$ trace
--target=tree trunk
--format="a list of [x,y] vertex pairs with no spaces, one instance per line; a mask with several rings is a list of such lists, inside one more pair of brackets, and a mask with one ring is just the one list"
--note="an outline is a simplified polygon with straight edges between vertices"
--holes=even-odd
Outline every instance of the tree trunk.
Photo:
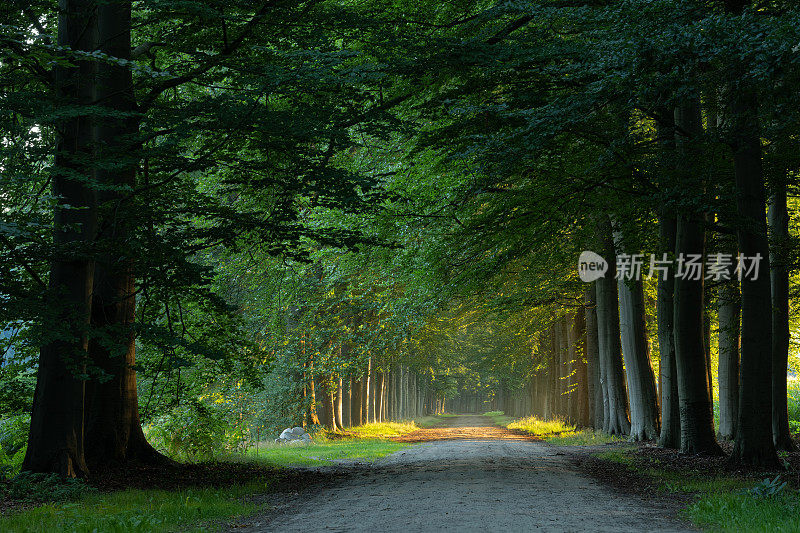
[[770,266],[772,309],[772,424],[773,440],[777,449],[789,451],[795,449],[788,426],[787,379],[788,357],[790,340],[789,321],[789,273],[788,268],[789,260],[787,252],[790,239],[785,177],[781,176],[774,180],[768,213],[772,239],[770,250]]
[[618,291],[620,310],[620,325],[623,351],[630,403],[631,419],[630,440],[636,441],[657,439],[659,432],[659,410],[655,379],[650,361],[645,318],[644,299],[642,281],[634,279],[629,281],[618,280]]
[[[122,199],[136,184],[136,166],[125,162],[138,148],[136,137],[139,132],[139,120],[134,116],[136,105],[130,68],[113,63],[98,62],[94,98],[113,115],[99,118],[95,132],[96,158],[104,164],[95,172],[98,182],[109,187],[108,192],[101,193],[100,228],[98,239],[106,243],[103,248],[114,251],[98,260],[95,271],[91,319],[92,328],[107,334],[108,342],[97,336],[88,344],[89,356],[93,366],[102,370],[106,377],[89,381],[86,386],[85,425],[86,461],[91,466],[133,460],[161,463],[168,460],[148,444],[141,428],[135,367],[136,351],[134,330],[136,297],[135,276],[130,252],[125,248],[129,240],[133,206]],[[131,57],[131,4],[128,0],[98,4],[99,49],[110,56],[125,60]]]
[[[53,324],[57,329],[56,338],[41,348],[31,418],[27,449],[21,470],[36,472],[54,472],[66,477],[86,477],[88,473],[84,453],[84,383],[80,375],[84,373],[87,354],[94,267],[88,249],[95,235],[96,219],[96,201],[94,192],[88,185],[92,170],[87,163],[91,158],[91,118],[89,112],[93,97],[93,62],[70,59],[71,65],[55,66],[53,92],[86,112],[73,114],[55,124],[57,142],[55,164],[52,174],[53,195],[58,199],[54,212],[54,243],[56,252],[51,262],[48,293],[49,308],[54,310]],[[59,4],[58,45],[80,51],[91,52],[96,48],[95,2],[85,0],[61,0]]]
[[[713,424],[713,412],[708,387],[703,325],[704,315],[704,283],[702,271],[697,279],[691,279],[686,271],[683,276],[674,278],[674,328],[676,363],[680,408],[681,430],[681,452],[686,453],[704,453],[718,455],[722,452],[715,438]],[[693,256],[703,257],[705,238],[701,215],[693,213],[679,214],[676,232],[676,257],[688,259]],[[683,149],[680,153],[691,159],[688,143],[697,142],[702,132],[699,103],[693,101],[675,110],[676,124],[680,133],[675,142]],[[683,169],[690,177],[692,168]]]
[[586,354],[586,311],[581,307],[575,314],[573,325],[574,357],[576,397],[577,412],[576,421],[580,427],[591,427],[590,392]]
[[376,411],[378,415],[376,421],[380,423],[380,422],[384,422],[384,397],[385,377],[385,373],[381,371],[377,373],[376,391],[376,395],[378,400],[377,410]]
[[361,421],[360,424],[365,424],[369,423],[370,407],[370,384],[371,362],[371,357],[368,361],[368,366],[364,373],[361,381],[362,387],[361,395],[362,405]]
[[376,394],[377,390],[375,376],[376,378],[376,374],[374,366],[371,366],[370,373],[370,422],[375,423],[378,421],[378,417],[376,409],[378,403],[376,400]]
[[608,404],[608,414],[607,425],[604,425],[604,431],[612,435],[629,434],[630,426],[627,409],[628,404],[625,386],[625,377],[622,364],[618,299],[615,276],[616,272],[616,261],[610,221],[607,215],[601,215],[598,221],[598,228],[603,251],[602,255],[608,263],[608,270],[604,276],[596,281],[597,295],[597,308],[600,355],[601,364],[604,370],[602,377],[605,381],[606,396]]
[[[719,434],[721,438],[730,439],[735,438],[738,413],[739,385],[740,307],[740,299],[738,282],[735,278],[728,282],[721,285],[719,289],[719,307],[718,312],[719,332],[718,336],[719,352],[718,373],[719,395]],[[729,253],[732,249],[732,256],[735,256],[736,246],[734,241],[731,246],[726,246],[724,252]]]
[[[741,315],[740,394],[736,437],[732,458],[739,462],[768,467],[777,467],[779,463],[772,437],[771,418],[764,415],[772,412],[772,357],[767,358],[764,354],[772,354],[772,309],[770,279],[765,274],[769,267],[769,249],[765,216],[765,198],[758,117],[758,98],[751,88],[735,85],[728,88],[729,106],[733,136],[732,142],[734,170],[737,195],[737,213],[741,222],[737,234],[740,254],[747,258],[761,257],[760,274],[755,280],[744,275],[741,281]],[[746,4],[740,0],[725,0],[726,9],[738,15]]]
[[600,431],[603,427],[603,393],[600,375],[600,368],[598,338],[598,326],[596,308],[596,294],[593,286],[589,286],[584,294],[586,338],[585,349],[587,365],[589,397],[592,427]]
[[334,405],[334,416],[337,427],[341,429],[345,427],[343,412],[344,393],[343,386],[343,381],[340,374],[336,379],[336,387]]
[[[659,276],[657,288],[657,305],[658,337],[660,357],[661,428],[658,445],[661,447],[679,449],[681,444],[681,435],[680,410],[675,349],[674,326],[674,281],[675,269],[670,267],[667,271]],[[661,249],[668,252],[672,255],[675,249],[675,242],[677,223],[675,218],[663,212],[659,219]]]
[[351,379],[351,387],[350,385],[351,393],[350,426],[353,427],[358,426],[362,424],[362,407],[361,392],[362,386],[360,380],[353,376]]

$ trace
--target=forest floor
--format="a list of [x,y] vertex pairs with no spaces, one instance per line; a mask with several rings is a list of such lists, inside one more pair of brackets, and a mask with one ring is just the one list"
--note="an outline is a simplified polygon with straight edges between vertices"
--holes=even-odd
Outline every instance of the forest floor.
[[287,531],[470,531],[499,530],[522,531],[693,531],[690,525],[677,519],[676,514],[685,502],[667,495],[622,491],[580,465],[581,458],[602,447],[583,447],[580,452],[546,444],[520,432],[495,425],[490,417],[466,415],[442,418],[439,426],[417,430],[396,438],[400,442],[421,443],[370,463],[343,462],[334,466],[304,468],[317,474],[319,482],[299,485],[291,490],[268,493],[258,498],[270,511],[237,520],[229,529],[236,532]]

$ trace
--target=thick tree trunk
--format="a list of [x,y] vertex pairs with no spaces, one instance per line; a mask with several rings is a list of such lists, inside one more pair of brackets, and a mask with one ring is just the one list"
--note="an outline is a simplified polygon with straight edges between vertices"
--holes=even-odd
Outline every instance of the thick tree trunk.
[[[41,348],[26,455],[22,465],[24,471],[57,473],[67,477],[86,477],[88,473],[84,455],[84,383],[78,375],[83,374],[87,355],[94,263],[89,257],[89,247],[95,235],[96,219],[95,193],[87,184],[92,171],[87,164],[91,157],[91,119],[89,111],[93,96],[93,62],[70,59],[73,66],[57,66],[54,75],[54,92],[80,109],[86,109],[86,113],[77,113],[58,122],[55,126],[57,145],[54,169],[52,173],[53,194],[57,199],[54,215],[54,244],[57,250],[50,266],[48,304],[57,313],[52,322],[57,329],[55,339]],[[89,53],[96,48],[96,3],[85,0],[61,0],[59,4],[58,45]]]
[[[122,199],[135,187],[136,166],[126,162],[138,148],[135,139],[139,131],[138,117],[133,116],[136,106],[130,69],[115,63],[100,62],[97,66],[97,82],[95,86],[95,99],[111,116],[98,118],[95,131],[96,157],[102,164],[95,174],[98,182],[109,187],[108,192],[101,193],[100,230],[98,238],[114,255],[107,254],[97,262],[95,273],[91,319],[93,329],[107,333],[110,341],[104,342],[98,336],[89,343],[89,355],[92,365],[105,373],[105,378],[90,380],[86,386],[85,425],[86,460],[89,465],[109,465],[129,460],[140,460],[148,462],[167,462],[166,458],[148,444],[141,429],[135,368],[135,277],[131,257],[133,253],[127,250],[133,206]],[[125,60],[131,59],[131,3],[125,0],[98,4],[98,35],[99,49],[110,56]]]
[[785,178],[782,176],[773,182],[768,215],[772,240],[770,248],[770,266],[772,309],[772,422],[773,440],[777,449],[789,451],[795,449],[788,426],[787,379],[788,357],[790,340],[789,321],[789,276],[787,251],[790,237]]
[[740,254],[751,260],[760,256],[760,271],[758,277],[744,276],[741,281],[741,307],[742,311],[739,415],[733,456],[736,460],[751,464],[774,467],[778,462],[772,435],[771,417],[763,415],[772,412],[772,358],[764,355],[772,353],[772,306],[770,280],[766,274],[769,270],[769,250],[765,219],[765,198],[761,160],[761,150],[757,121],[757,102],[754,96],[740,94],[732,109],[737,121],[736,128],[737,138],[734,142],[734,170],[738,195],[737,200],[738,214],[742,223],[737,233]]
[[[674,332],[677,376],[680,405],[681,431],[681,451],[685,453],[704,453],[718,455],[722,452],[715,439],[713,423],[713,413],[708,386],[703,324],[704,316],[704,280],[702,271],[692,280],[687,269],[680,278],[676,275],[674,286]],[[676,255],[678,260],[699,257],[701,264],[704,252],[705,237],[701,214],[689,213],[679,215],[676,233]],[[702,132],[699,103],[693,101],[676,109],[676,125],[679,132],[675,142],[682,148],[680,153],[690,158],[691,151],[686,145],[697,140]],[[689,176],[692,169],[683,169]]]
[[618,291],[620,310],[620,325],[623,351],[630,403],[631,421],[630,440],[635,441],[656,439],[659,434],[659,410],[655,378],[650,361],[646,327],[642,280],[618,280]]
[[[755,278],[744,276],[741,281],[741,315],[740,394],[736,437],[732,459],[739,462],[768,467],[777,467],[779,463],[772,437],[771,417],[764,415],[772,412],[772,309],[770,279],[765,275],[769,270],[769,249],[765,216],[765,197],[758,116],[758,99],[752,89],[734,84],[727,89],[733,136],[731,140],[737,196],[737,210],[740,226],[737,232],[740,254],[752,260],[760,256],[759,276]],[[746,3],[739,0],[725,0],[726,10],[739,15]]]
[[617,284],[615,279],[616,271],[616,261],[610,221],[607,215],[601,215],[598,220],[598,227],[602,249],[602,255],[608,263],[608,270],[604,276],[596,281],[597,295],[597,309],[600,355],[600,359],[603,370],[601,376],[605,381],[605,387],[608,404],[608,418],[603,430],[612,435],[627,435],[631,429],[627,411],[628,405],[622,361]]

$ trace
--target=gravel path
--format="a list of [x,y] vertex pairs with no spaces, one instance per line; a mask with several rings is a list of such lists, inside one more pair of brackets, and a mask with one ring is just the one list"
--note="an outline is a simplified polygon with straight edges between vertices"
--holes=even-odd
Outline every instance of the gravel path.
[[627,532],[637,531],[667,532],[690,531],[684,524],[668,518],[669,510],[631,496],[620,494],[579,472],[565,455],[554,448],[490,424],[485,416],[462,416],[447,419],[448,428],[421,430],[407,436],[402,440],[417,441],[440,439],[422,443],[379,460],[371,465],[338,466],[336,479],[279,499],[268,500],[273,509],[266,514],[247,519],[231,531],[263,532],[360,531],[366,532],[477,531]]

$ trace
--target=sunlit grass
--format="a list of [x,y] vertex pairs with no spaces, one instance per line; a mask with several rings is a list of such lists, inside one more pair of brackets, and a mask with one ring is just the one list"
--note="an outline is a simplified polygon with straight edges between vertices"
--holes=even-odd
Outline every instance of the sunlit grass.
[[413,420],[407,422],[391,422],[373,423],[345,429],[347,434],[352,434],[359,438],[365,438],[383,439],[395,437],[420,429]]
[[244,457],[249,460],[253,460],[274,466],[304,465],[306,466],[334,464],[337,460],[357,460],[371,461],[391,454],[408,446],[407,444],[378,439],[342,439],[342,440],[313,443],[309,445],[295,445],[267,444],[249,450]]
[[207,531],[215,529],[224,519],[253,512],[256,508],[255,504],[244,502],[243,497],[251,493],[267,490],[269,484],[265,481],[218,489],[190,489],[172,492],[159,490],[128,490],[111,493],[88,493],[69,503],[52,503],[32,508],[0,519],[0,531],[26,533],[63,531],[79,533],[102,532],[106,533],[127,532],[152,532],[173,531],[179,528],[183,531]]
[[[52,503],[25,510],[0,520],[0,532],[48,532],[52,531],[93,532],[207,531],[216,529],[224,520],[255,511],[256,505],[244,501],[244,496],[269,490],[269,480],[218,489],[205,488],[187,489],[173,492],[158,490],[128,490],[111,493],[98,493],[84,494],[65,503]],[[311,445],[284,445],[263,443],[242,455],[229,456],[230,461],[254,462],[271,466],[308,465],[327,465],[339,460],[372,461],[410,446],[410,444],[394,442],[386,439],[419,429],[413,422],[373,424],[348,429],[350,435],[336,440],[317,435]]]
[[[625,441],[624,437],[611,436],[591,429],[579,429],[561,419],[543,420],[537,417],[532,416],[502,424],[511,429],[520,430],[553,444],[563,446],[599,445],[614,442]],[[503,417],[495,415],[492,417],[497,421]]]
[[253,459],[274,466],[303,465],[307,466],[318,465],[330,465],[339,460],[356,460],[371,461],[393,453],[409,445],[386,440],[420,429],[415,422],[386,422],[384,423],[372,423],[346,429],[343,435],[320,432],[314,435],[311,444],[294,445],[265,443],[246,451],[245,459]]

